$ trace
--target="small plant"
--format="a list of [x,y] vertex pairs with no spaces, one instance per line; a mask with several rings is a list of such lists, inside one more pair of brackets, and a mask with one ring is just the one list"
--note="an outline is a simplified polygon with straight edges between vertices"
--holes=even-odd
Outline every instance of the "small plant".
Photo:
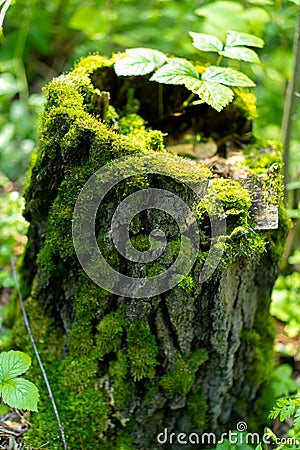
[[19,376],[20,375],[27,371],[31,364],[31,358],[23,352],[11,350],[11,351],[0,353],[0,396],[3,402],[12,408],[33,411],[37,411],[37,404],[39,397],[38,389],[33,383]]
[[[190,32],[194,47],[203,52],[212,52],[218,55],[216,63],[203,68],[203,73],[199,73],[194,64],[184,58],[168,57],[163,53],[157,50],[144,48],[134,48],[126,50],[126,55],[118,60],[115,64],[115,71],[118,76],[133,76],[146,75],[154,72],[149,80],[164,84],[183,85],[192,93],[182,106],[185,107],[191,104],[207,103],[219,112],[234,99],[234,92],[230,87],[254,87],[255,83],[245,74],[235,69],[220,66],[223,57],[253,63],[259,62],[259,58],[256,52],[248,47],[263,47],[263,40],[253,35],[234,31],[229,31],[224,45],[216,36],[206,34]],[[191,103],[195,95],[201,99]]]
[[[281,444],[276,447],[277,450],[282,449],[293,449],[300,448],[300,390],[299,390],[294,396],[284,397],[278,400],[275,406],[269,414],[269,418],[274,419],[278,417],[281,422],[293,417],[293,428],[289,430],[289,440],[288,438]],[[276,435],[270,432],[270,436],[276,443]]]

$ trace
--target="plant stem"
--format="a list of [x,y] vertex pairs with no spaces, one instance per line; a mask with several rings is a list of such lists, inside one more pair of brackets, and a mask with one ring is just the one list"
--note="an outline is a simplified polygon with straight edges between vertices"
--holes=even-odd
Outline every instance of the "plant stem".
[[187,99],[188,100],[185,100],[179,108],[179,110],[181,110],[190,105],[191,102],[195,96],[196,95],[192,92]]
[[223,58],[223,55],[219,55],[219,56],[216,62],[216,66],[220,66],[221,63]]
[[290,143],[292,131],[293,120],[296,108],[296,101],[297,89],[299,88],[300,76],[300,6],[298,10],[298,15],[294,38],[293,51],[293,65],[292,74],[287,87],[282,122],[282,138],[284,149],[283,156],[284,164],[283,173],[284,177],[285,195],[286,203],[288,198],[286,186],[289,181],[290,177],[289,171],[290,167]]

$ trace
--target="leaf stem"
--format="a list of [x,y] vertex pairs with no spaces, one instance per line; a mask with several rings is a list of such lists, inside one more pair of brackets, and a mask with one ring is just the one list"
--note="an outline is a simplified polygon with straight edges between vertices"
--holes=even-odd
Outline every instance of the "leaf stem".
[[218,66],[220,66],[221,63],[223,58],[223,55],[219,55],[218,59],[217,60],[215,65]]
[[191,103],[191,102],[195,96],[196,95],[192,92],[189,96],[182,104],[179,108],[179,110],[181,110],[190,105]]

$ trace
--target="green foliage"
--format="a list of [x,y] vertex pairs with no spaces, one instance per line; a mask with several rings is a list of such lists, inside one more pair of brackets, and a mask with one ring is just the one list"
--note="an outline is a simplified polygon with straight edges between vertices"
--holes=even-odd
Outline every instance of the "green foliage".
[[235,59],[253,63],[254,62],[258,63],[259,61],[258,55],[252,50],[246,47],[257,47],[262,48],[264,44],[263,40],[253,35],[245,33],[229,30],[226,39],[225,46],[216,36],[207,34],[190,32],[190,34],[193,39],[193,43],[194,47],[201,51],[208,52],[215,52],[222,56],[232,59]]
[[23,206],[23,200],[20,194],[6,177],[0,175],[1,202],[0,203],[0,268],[0,287],[14,287],[14,281],[11,272],[11,263],[10,259],[12,255],[17,257],[22,251],[27,240],[28,239],[24,236],[27,229],[28,225],[21,213],[21,210]]
[[10,350],[12,351],[0,353],[0,395],[6,404],[13,408],[22,409],[32,411],[37,411],[37,404],[39,397],[38,389],[33,383],[19,376],[20,375],[27,371],[31,364],[31,358],[23,352]]
[[[150,77],[150,81],[155,81],[163,84],[184,85],[201,99],[197,102],[205,102],[217,110],[220,111],[229,103],[234,99],[234,91],[227,86],[244,87],[254,87],[255,83],[250,80],[248,76],[238,70],[227,67],[220,67],[213,65],[208,66],[200,76],[195,66],[188,60],[181,58],[169,58],[162,53],[152,49],[140,48],[126,50],[126,55],[117,60],[115,64],[115,71],[118,76],[130,76],[145,75],[154,72],[154,74]],[[214,36],[198,33],[190,32],[193,42],[194,47],[202,51],[211,52],[217,52],[221,58],[224,56],[230,59],[235,59],[247,62],[259,62],[258,55],[252,50],[244,46],[263,47],[263,42],[261,38],[244,33],[239,33],[235,31],[229,31],[224,47],[220,40]]]
[[151,49],[139,48],[126,50],[127,58],[119,59],[115,64],[115,70],[118,75],[128,76],[145,75],[150,73],[162,66],[167,60],[166,56],[162,53],[156,50]]
[[300,331],[300,307],[299,303],[300,289],[300,272],[296,272],[285,276],[280,276],[276,281],[272,295],[271,314],[278,318],[280,320],[286,323],[285,330],[291,336],[299,335]]
[[[284,421],[292,417],[293,419],[293,427],[289,431],[289,438],[291,439],[286,439],[286,441],[275,448],[280,449],[299,448],[300,436],[300,390],[295,395],[279,399],[269,415],[269,418],[274,419],[278,417],[280,421]],[[276,437],[270,433],[270,437],[276,442]],[[294,445],[296,441],[298,444]]]

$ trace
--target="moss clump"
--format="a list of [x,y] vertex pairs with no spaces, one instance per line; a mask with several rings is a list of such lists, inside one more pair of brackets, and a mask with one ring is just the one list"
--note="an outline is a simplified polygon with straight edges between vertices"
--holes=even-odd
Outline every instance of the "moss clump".
[[106,315],[100,322],[97,327],[96,342],[96,352],[99,359],[101,359],[107,354],[111,352],[116,352],[121,346],[123,333],[126,322],[125,321],[123,313],[121,310],[117,310]]
[[158,364],[157,357],[159,352],[155,338],[150,329],[149,324],[143,320],[132,323],[127,331],[128,356],[130,363],[130,370],[134,381],[140,380],[144,378],[153,378],[155,375],[155,368]]
[[116,410],[124,410],[132,398],[133,394],[133,389],[132,382],[128,381],[129,371],[128,356],[120,350],[117,353],[115,361],[111,361],[109,365],[109,374],[113,379],[113,405]]
[[247,189],[241,186],[238,182],[226,179],[217,179],[210,186],[207,193],[200,202],[197,208],[197,212],[200,222],[205,223],[209,222],[209,217],[218,217],[226,219],[226,236],[220,237],[216,244],[224,247],[224,253],[222,258],[222,262],[225,266],[233,262],[237,257],[255,258],[265,251],[267,242],[266,237],[261,233],[255,230],[255,226],[250,218],[249,212],[252,201],[249,193]]
[[252,120],[258,117],[257,111],[256,98],[256,97],[254,93],[246,89],[236,88],[234,88],[235,95],[234,104],[241,113],[241,115],[245,117],[248,120]]
[[190,294],[195,286],[195,281],[193,277],[189,275],[185,277],[178,283],[178,287],[182,288],[183,290],[189,294]]
[[239,182],[226,179],[220,178],[213,181],[209,187],[207,193],[200,202],[197,208],[197,213],[200,220],[207,214],[211,216],[220,216],[227,219],[227,226],[231,226],[233,221],[235,226],[236,225],[248,216],[249,211],[252,201],[249,192],[241,186]]
[[247,357],[251,359],[250,369],[247,374],[247,379],[250,380],[254,379],[259,381],[260,384],[268,379],[269,376],[273,367],[273,345],[275,334],[275,327],[270,318],[264,300],[259,305],[255,316],[254,327],[252,330],[243,330],[241,340],[246,347]]
[[171,372],[164,375],[160,380],[159,384],[167,395],[172,398],[176,395],[181,394],[187,394],[192,387],[195,381],[195,374],[199,367],[207,360],[208,356],[206,350],[202,349],[196,349],[191,356],[182,355],[180,352],[176,353],[175,357],[175,361],[174,368]]
[[205,399],[201,388],[194,393],[190,394],[187,399],[187,404],[188,410],[195,424],[199,430],[204,430],[206,426],[207,415],[208,409],[208,405]]

